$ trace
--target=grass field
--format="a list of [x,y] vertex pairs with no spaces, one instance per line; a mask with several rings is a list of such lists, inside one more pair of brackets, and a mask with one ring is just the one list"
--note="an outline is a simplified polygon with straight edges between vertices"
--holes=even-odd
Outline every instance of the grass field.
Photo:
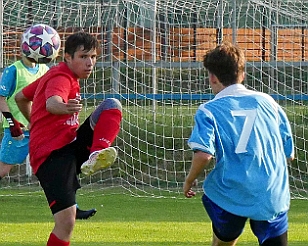
[[[211,235],[211,225],[201,203],[200,194],[194,199],[135,197],[122,193],[112,194],[106,190],[87,191],[82,189],[77,197],[80,208],[86,208],[97,207],[98,213],[88,221],[77,221],[71,244],[73,246],[98,246],[102,245],[111,246],[136,246],[199,245],[210,245]],[[44,246],[53,226],[53,220],[42,192],[27,192],[19,190],[0,190],[0,246]],[[308,200],[292,200],[289,216],[290,225],[289,234],[289,246],[308,246],[308,223],[307,216]],[[247,224],[238,244],[249,246],[258,245]]]

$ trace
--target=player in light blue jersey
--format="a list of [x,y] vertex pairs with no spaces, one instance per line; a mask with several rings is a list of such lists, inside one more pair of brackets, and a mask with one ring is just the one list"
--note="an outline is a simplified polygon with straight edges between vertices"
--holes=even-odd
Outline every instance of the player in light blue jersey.
[[291,129],[286,115],[280,106],[267,94],[247,89],[242,83],[244,79],[245,61],[244,53],[236,46],[229,43],[223,43],[212,50],[208,51],[204,58],[204,66],[208,71],[210,85],[215,95],[214,99],[200,105],[195,116],[195,125],[188,141],[189,146],[194,152],[191,168],[183,186],[184,195],[189,198],[196,194],[192,189],[198,176],[209,164],[215,157],[215,166],[206,178],[203,185],[204,193],[202,198],[203,204],[212,222],[213,232],[213,246],[228,245],[235,245],[245,226],[245,222],[249,219],[251,228],[261,246],[287,246],[288,219],[287,214],[290,202],[287,162],[294,159],[294,147]]

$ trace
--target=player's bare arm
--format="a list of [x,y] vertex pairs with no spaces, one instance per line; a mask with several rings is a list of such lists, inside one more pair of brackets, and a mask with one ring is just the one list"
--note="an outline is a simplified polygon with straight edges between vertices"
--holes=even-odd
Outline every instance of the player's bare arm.
[[10,111],[6,102],[6,97],[0,96],[0,111],[3,112],[10,112]]
[[66,104],[60,96],[53,96],[49,98],[48,98],[46,102],[46,110],[52,114],[73,114],[77,112],[80,112],[82,108],[82,104],[81,104],[79,99],[69,99]]
[[191,188],[196,185],[196,180],[197,178],[201,173],[209,164],[213,156],[207,153],[200,151],[196,151],[193,156],[192,163],[189,173],[186,178],[183,188],[184,195],[188,198],[190,198],[196,195],[196,191],[195,193]]
[[31,101],[26,98],[22,92],[22,90],[15,95],[15,100],[19,109],[28,121],[30,122],[31,105]]

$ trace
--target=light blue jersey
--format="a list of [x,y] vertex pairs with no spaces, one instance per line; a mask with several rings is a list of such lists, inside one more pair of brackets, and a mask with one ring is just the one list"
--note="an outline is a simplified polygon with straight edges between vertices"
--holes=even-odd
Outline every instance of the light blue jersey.
[[269,95],[247,89],[241,84],[234,84],[226,88],[216,95],[214,99],[200,106],[195,116],[195,125],[188,142],[191,149],[204,151],[216,157],[216,163],[214,169],[210,172],[203,184],[204,192],[212,201],[225,210],[236,215],[250,218],[256,220],[270,220],[274,218],[280,213],[288,210],[290,201],[287,162],[286,158],[294,155],[294,147],[290,125],[286,115],[282,109]]

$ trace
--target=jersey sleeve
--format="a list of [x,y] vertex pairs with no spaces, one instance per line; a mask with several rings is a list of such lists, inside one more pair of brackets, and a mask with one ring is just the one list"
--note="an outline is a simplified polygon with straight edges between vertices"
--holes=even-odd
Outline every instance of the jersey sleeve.
[[35,81],[22,89],[22,92],[23,94],[28,100],[33,101],[34,96],[38,85],[39,84],[39,80],[37,80]]
[[215,122],[212,114],[207,110],[205,109],[204,104],[199,107],[199,108],[196,113],[195,118],[195,124],[188,142],[189,147],[193,150],[199,150],[210,154],[214,156],[215,152]]
[[14,92],[16,85],[16,67],[13,65],[10,66],[4,69],[0,82],[0,96],[6,97],[10,97]]
[[72,86],[71,84],[71,80],[67,77],[63,75],[59,75],[50,79],[46,87],[45,94],[46,99],[47,99],[53,96],[59,96],[64,100],[62,101],[67,102],[68,101]]

